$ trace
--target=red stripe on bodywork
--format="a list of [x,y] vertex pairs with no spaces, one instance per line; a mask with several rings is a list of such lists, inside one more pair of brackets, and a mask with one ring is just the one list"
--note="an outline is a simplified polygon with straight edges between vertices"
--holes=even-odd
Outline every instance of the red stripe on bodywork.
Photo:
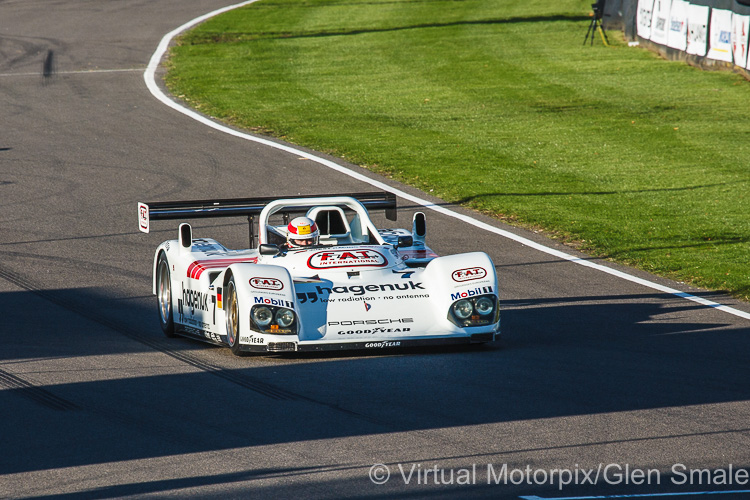
[[199,279],[203,272],[208,269],[223,269],[234,263],[257,263],[257,257],[252,257],[250,258],[236,258],[222,259],[200,260],[194,262],[189,265],[187,271],[187,277],[194,279]]
[[399,250],[399,254],[407,256],[410,258],[434,258],[439,256],[431,251],[427,250]]

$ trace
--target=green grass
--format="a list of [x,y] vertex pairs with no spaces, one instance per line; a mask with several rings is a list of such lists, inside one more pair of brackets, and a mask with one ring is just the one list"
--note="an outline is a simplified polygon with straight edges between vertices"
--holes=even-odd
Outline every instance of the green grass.
[[646,50],[626,47],[618,33],[609,32],[612,47],[581,45],[588,26],[589,0],[333,0],[271,0],[218,16],[184,35],[172,52],[167,80],[170,90],[204,112],[231,123],[339,156],[437,195],[524,226],[540,228],[590,253],[711,289],[726,290],[747,301],[750,296],[750,83],[730,72],[704,72],[681,63],[664,61]]

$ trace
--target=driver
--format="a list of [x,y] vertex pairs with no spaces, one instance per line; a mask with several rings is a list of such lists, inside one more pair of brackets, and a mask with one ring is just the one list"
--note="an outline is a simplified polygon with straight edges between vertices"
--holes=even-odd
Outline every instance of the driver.
[[319,240],[320,233],[316,223],[311,219],[307,217],[297,217],[288,224],[287,231],[287,247],[294,248],[317,245]]

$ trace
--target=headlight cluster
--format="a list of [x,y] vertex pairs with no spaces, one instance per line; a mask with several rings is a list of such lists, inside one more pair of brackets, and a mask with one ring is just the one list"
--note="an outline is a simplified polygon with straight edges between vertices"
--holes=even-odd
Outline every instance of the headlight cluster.
[[496,323],[498,319],[497,297],[494,295],[483,295],[480,296],[457,300],[450,307],[448,315],[448,319],[453,323],[460,327],[468,327],[488,325]]
[[262,305],[255,305],[251,308],[250,315],[250,319],[251,329],[262,333],[275,334],[297,334],[297,325],[296,316],[293,310],[286,308]]

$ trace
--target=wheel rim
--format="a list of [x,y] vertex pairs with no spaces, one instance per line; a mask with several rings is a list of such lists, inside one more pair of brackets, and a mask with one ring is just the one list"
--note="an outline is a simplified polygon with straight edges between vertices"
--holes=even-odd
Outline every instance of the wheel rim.
[[234,346],[237,340],[238,330],[238,310],[235,290],[233,285],[231,282],[228,287],[228,292],[227,317],[226,321],[227,331],[227,341],[230,346]]
[[171,283],[170,281],[168,265],[166,261],[161,261],[159,265],[158,278],[158,288],[157,292],[160,317],[163,324],[167,324],[169,322],[171,314]]

